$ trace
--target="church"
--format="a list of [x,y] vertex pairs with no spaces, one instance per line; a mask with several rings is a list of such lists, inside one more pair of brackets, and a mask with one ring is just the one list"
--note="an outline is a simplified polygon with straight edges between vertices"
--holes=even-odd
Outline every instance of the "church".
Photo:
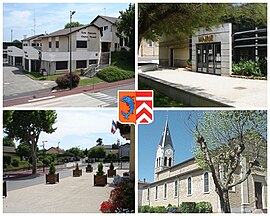
[[[180,153],[175,151],[169,127],[168,120],[166,120],[165,126],[159,143],[157,147],[154,170],[154,183],[144,184],[142,191],[141,206],[165,206],[171,205],[179,207],[182,202],[201,202],[203,201],[210,202],[214,213],[221,212],[219,197],[215,190],[215,185],[210,172],[200,168],[196,162],[195,157],[175,164],[174,155]],[[247,180],[242,183],[235,186],[229,191],[229,196],[232,213],[267,212],[267,171],[258,167],[257,169],[250,174]],[[240,178],[246,166],[247,161],[243,160],[242,165],[233,175],[235,179]]]

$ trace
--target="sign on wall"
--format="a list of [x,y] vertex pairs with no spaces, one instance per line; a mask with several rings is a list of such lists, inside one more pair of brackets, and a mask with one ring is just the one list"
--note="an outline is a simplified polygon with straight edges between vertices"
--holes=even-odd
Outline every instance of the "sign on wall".
[[214,35],[207,35],[203,36],[199,36],[198,38],[198,41],[201,43],[213,42],[214,40]]
[[78,32],[77,33],[77,40],[81,40],[96,39],[97,37],[97,32],[93,32],[89,30],[85,29],[83,29]]

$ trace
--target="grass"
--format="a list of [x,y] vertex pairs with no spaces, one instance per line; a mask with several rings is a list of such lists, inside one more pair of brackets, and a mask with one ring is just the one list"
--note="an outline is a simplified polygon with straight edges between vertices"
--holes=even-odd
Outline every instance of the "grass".
[[105,82],[103,80],[97,77],[93,77],[93,78],[87,78],[81,79],[79,83],[79,87],[88,86],[93,84],[93,80],[94,78],[94,84]]
[[146,85],[139,84],[139,89],[142,90],[153,90],[154,92],[154,106],[157,107],[181,107],[185,106],[182,102],[174,100],[170,98],[156,90]]
[[[12,156],[11,159],[11,161],[16,158],[17,159],[19,160],[19,165],[18,167],[14,167],[11,165],[7,165],[6,169],[5,167],[4,170],[5,172],[10,171],[21,170],[25,169],[29,169],[30,168],[31,170],[31,163],[30,166],[28,161],[20,161],[20,157],[18,156]],[[41,167],[42,166],[42,162],[40,161],[38,161],[37,164],[38,167]]]

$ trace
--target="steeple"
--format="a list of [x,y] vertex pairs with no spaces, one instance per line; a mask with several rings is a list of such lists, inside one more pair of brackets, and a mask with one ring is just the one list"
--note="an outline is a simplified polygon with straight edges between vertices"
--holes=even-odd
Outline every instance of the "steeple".
[[172,166],[173,166],[174,162],[174,149],[173,145],[169,128],[168,119],[168,114],[167,116],[163,132],[159,143],[157,149],[156,153],[155,166],[155,175],[154,179],[157,180],[158,180],[158,174],[159,172]]

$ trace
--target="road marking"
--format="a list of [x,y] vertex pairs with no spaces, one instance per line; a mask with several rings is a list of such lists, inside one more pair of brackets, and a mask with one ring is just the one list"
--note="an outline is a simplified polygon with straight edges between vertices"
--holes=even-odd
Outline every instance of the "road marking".
[[40,98],[28,100],[29,103],[43,100],[55,98],[55,96],[48,96],[46,97]]

